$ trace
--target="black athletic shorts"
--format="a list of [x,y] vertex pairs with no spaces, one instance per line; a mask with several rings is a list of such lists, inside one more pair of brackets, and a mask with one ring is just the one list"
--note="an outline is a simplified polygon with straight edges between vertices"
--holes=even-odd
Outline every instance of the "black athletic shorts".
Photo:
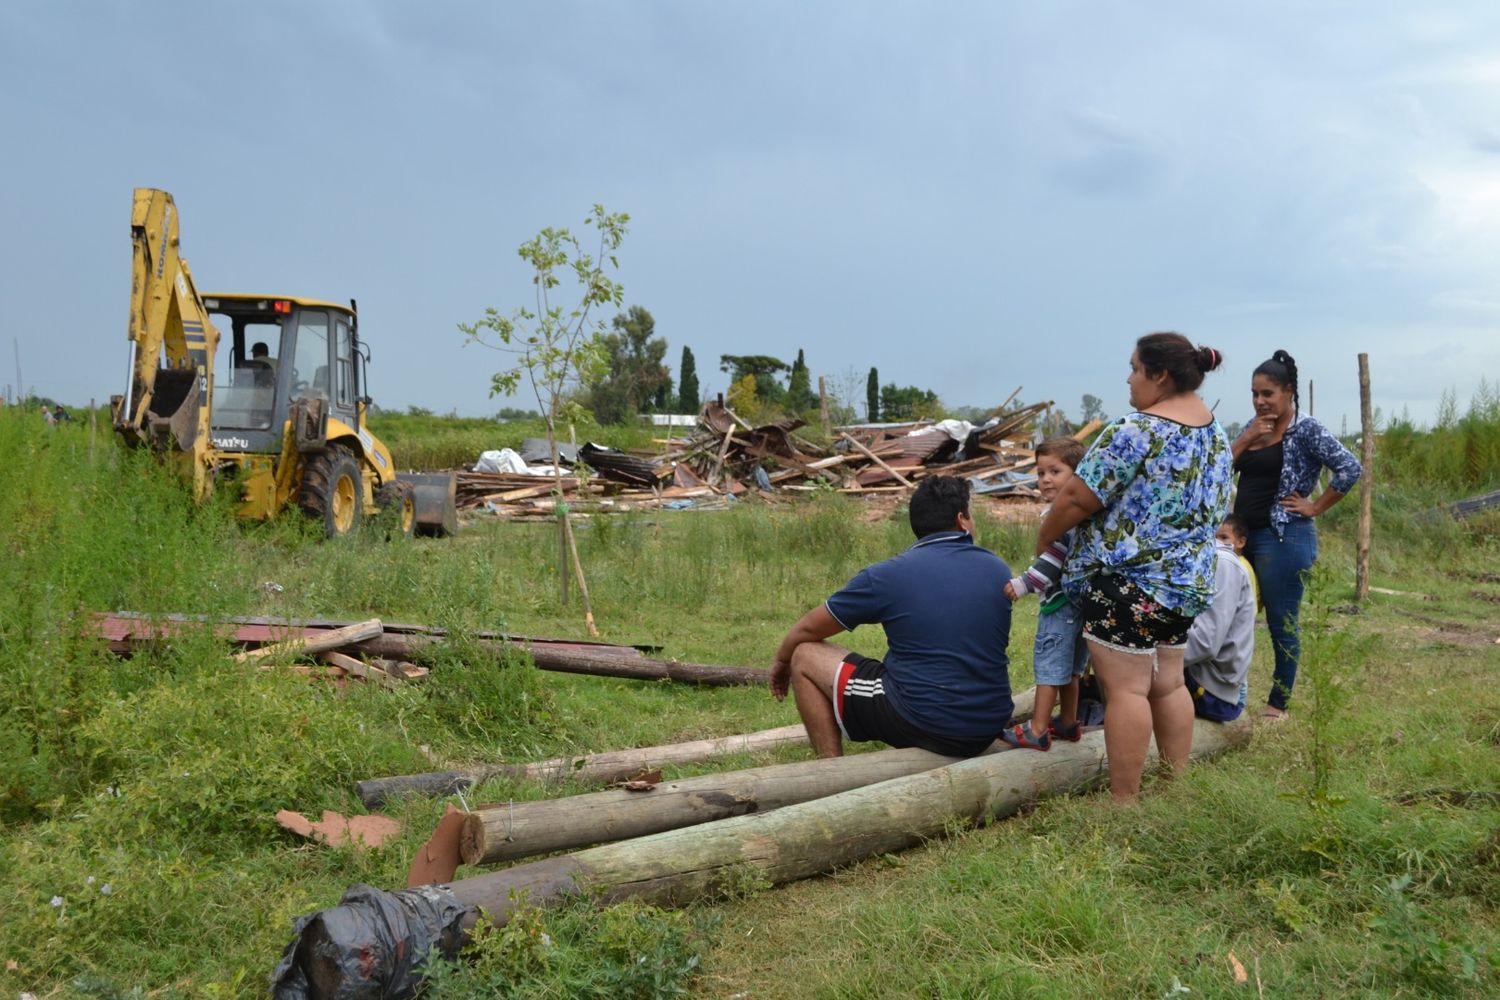
[[982,753],[992,745],[994,739],[956,739],[930,734],[909,723],[891,705],[883,690],[884,665],[881,661],[849,651],[835,676],[832,695],[836,717],[845,736],[855,742],[878,740],[896,748],[918,747],[944,756],[969,757]]

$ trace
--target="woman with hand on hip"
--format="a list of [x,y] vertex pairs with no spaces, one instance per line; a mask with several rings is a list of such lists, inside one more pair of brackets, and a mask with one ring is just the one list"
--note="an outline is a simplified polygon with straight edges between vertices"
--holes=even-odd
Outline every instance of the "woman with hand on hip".
[[1153,333],[1139,339],[1130,360],[1130,404],[1136,411],[1108,424],[1057,494],[1040,530],[1038,554],[1072,527],[1079,526],[1063,577],[1063,587],[1084,614],[1083,633],[1107,702],[1104,726],[1112,795],[1117,803],[1131,803],[1137,796],[1153,731],[1163,760],[1176,772],[1186,767],[1192,739],[1193,701],[1184,683],[1184,651],[1192,619],[1208,608],[1214,594],[1215,533],[1228,507],[1231,475],[1229,441],[1197,391],[1206,373],[1219,367],[1221,355],[1212,348],[1196,347],[1179,333]]
[[[1299,616],[1306,575],[1318,556],[1318,539],[1314,519],[1342,499],[1363,474],[1359,461],[1317,419],[1301,413],[1296,362],[1282,349],[1254,370],[1251,387],[1255,416],[1233,443],[1234,469],[1239,476],[1234,512],[1245,519],[1250,531],[1244,554],[1253,566],[1265,609],[1274,653],[1273,681],[1262,719],[1284,719],[1298,669],[1300,650]],[[1332,471],[1331,483],[1313,500],[1311,495],[1325,466]]]

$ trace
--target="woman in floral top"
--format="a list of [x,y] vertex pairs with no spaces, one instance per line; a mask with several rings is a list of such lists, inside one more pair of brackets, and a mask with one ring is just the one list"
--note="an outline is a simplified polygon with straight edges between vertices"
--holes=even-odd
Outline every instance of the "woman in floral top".
[[1230,492],[1230,447],[1225,433],[1196,392],[1206,373],[1217,368],[1223,357],[1213,348],[1197,347],[1178,333],[1155,333],[1140,338],[1131,357],[1130,404],[1137,411],[1108,424],[1057,496],[1040,530],[1038,552],[1075,525],[1079,526],[1062,585],[1084,612],[1084,635],[1106,698],[1105,731],[1112,794],[1117,802],[1130,803],[1137,796],[1152,731],[1163,759],[1177,772],[1186,766],[1192,738],[1193,704],[1184,682],[1184,651],[1191,620],[1209,606],[1214,592],[1214,535],[1228,508]]
[[[1363,474],[1360,462],[1319,421],[1299,411],[1297,363],[1282,349],[1254,370],[1251,386],[1255,415],[1233,444],[1234,470],[1240,475],[1234,508],[1250,528],[1245,554],[1253,566],[1265,606],[1274,655],[1273,680],[1262,719],[1285,719],[1300,657],[1299,615],[1305,576],[1317,558],[1318,540],[1314,520],[1348,493]],[[1314,500],[1312,496],[1325,466],[1332,471],[1332,479]]]

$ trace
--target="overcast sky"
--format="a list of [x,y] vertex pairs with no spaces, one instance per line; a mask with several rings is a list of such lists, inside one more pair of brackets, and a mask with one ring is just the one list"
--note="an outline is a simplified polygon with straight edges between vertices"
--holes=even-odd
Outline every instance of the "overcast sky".
[[377,403],[479,416],[518,402],[489,398],[489,377],[506,359],[465,343],[455,324],[529,302],[530,283],[514,249],[544,225],[580,226],[594,202],[633,217],[620,257],[627,302],[651,310],[675,374],[683,345],[693,348],[705,393],[727,388],[720,353],[797,354],[835,387],[878,366],[882,381],[933,389],[950,405],[995,406],[1021,384],[1023,400],[1053,399],[1075,415],[1084,392],[1100,396],[1111,416],[1125,410],[1127,362],[1136,335],[1176,328],[1229,358],[1202,391],[1226,421],[1245,419],[1252,367],[1284,347],[1316,386],[1315,413],[1333,426],[1358,424],[1357,353],[1369,352],[1376,405],[1429,422],[1445,388],[1466,405],[1482,379],[1500,379],[1500,4],[1476,3],[1130,2],[969,3],[795,2],[172,2],[11,0],[0,6],[0,135],[4,135],[3,244],[0,386],[14,382],[17,346],[26,387],[74,404],[124,391],[132,187],[168,189],[180,208],[182,245],[201,289],[358,299]]

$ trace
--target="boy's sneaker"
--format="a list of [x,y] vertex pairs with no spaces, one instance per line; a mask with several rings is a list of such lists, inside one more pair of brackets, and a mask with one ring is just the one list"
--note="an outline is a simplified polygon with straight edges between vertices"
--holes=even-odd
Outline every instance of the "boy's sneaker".
[[1049,736],[1070,742],[1077,742],[1081,741],[1083,725],[1078,720],[1069,728],[1063,728],[1060,724],[1060,717],[1054,717],[1049,724]]
[[1046,751],[1050,749],[1052,738],[1050,730],[1038,736],[1032,733],[1028,723],[1021,723],[1011,729],[1003,730],[1000,735],[1000,739],[1012,747]]

